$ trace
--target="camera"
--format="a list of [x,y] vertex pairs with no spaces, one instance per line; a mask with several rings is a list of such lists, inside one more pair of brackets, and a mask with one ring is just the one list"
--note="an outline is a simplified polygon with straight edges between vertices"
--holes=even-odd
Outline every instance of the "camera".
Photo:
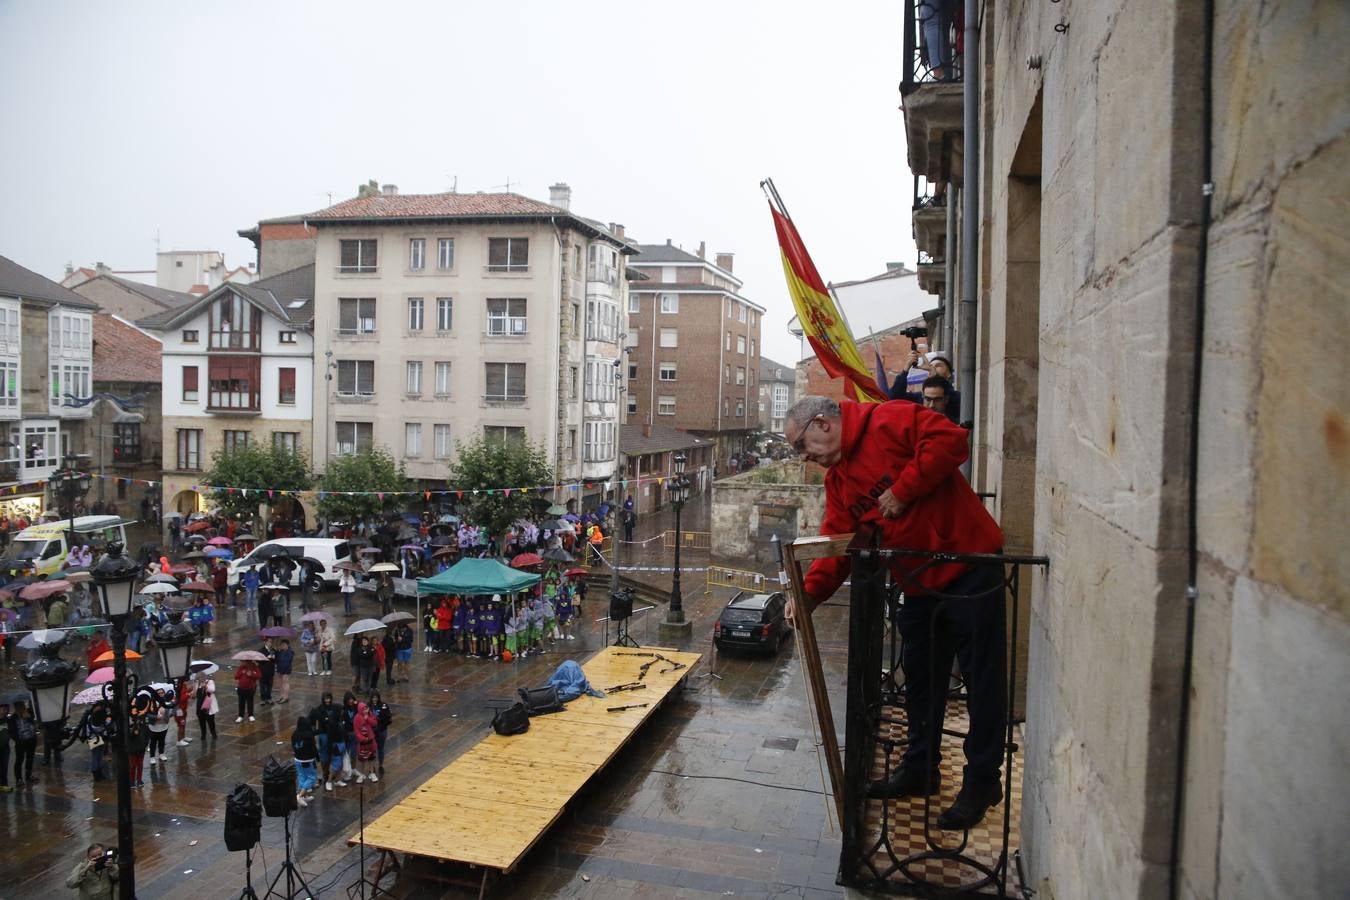
[[901,335],[910,339],[912,349],[917,349],[916,339],[922,337],[926,338],[929,333],[927,328],[923,326],[912,326],[903,329],[899,332]]
[[118,853],[117,848],[107,849],[95,862],[94,869],[99,870],[104,868],[109,864],[116,861]]

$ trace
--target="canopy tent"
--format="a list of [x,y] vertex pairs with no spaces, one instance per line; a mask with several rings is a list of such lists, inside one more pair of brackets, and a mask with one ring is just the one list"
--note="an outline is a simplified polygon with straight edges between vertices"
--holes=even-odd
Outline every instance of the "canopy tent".
[[490,595],[514,593],[532,586],[540,581],[540,575],[516,570],[494,559],[484,558],[464,558],[442,573],[418,580],[418,595],[430,594]]

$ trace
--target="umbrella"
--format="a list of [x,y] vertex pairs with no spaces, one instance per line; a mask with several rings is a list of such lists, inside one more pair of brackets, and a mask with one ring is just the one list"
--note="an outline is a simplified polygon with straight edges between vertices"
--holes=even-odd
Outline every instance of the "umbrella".
[[192,674],[200,674],[209,676],[219,671],[219,666],[213,662],[208,660],[193,660],[190,664],[190,670]]
[[241,542],[254,542],[258,539],[254,535],[247,533],[244,533],[236,535],[235,540],[236,543]]
[[66,639],[66,632],[55,629],[38,629],[31,632],[19,640],[18,647],[27,650],[34,650],[43,645],[60,643]]
[[144,585],[139,589],[138,593],[145,595],[177,593],[179,589],[175,585],[159,582]]
[[359,634],[383,629],[387,626],[379,620],[367,618],[358,620],[349,626],[344,633],[344,636]]
[[188,534],[195,534],[210,529],[212,526],[208,520],[203,519],[191,523],[183,530]]
[[552,504],[545,511],[545,515],[556,516],[563,516],[567,514],[567,510],[564,506],[556,504]]
[[[115,655],[113,651],[109,650],[101,654],[93,660],[96,663],[106,663],[114,661]],[[137,660],[143,658],[141,654],[133,650],[128,649],[124,651],[126,660]]]
[[564,574],[569,577],[578,576],[584,576],[588,574],[589,570],[583,567],[574,567],[567,570]]
[[326,621],[330,616],[322,611],[313,611],[304,614],[300,618],[300,622],[309,622]]
[[276,544],[267,544],[257,548],[250,554],[250,558],[260,560],[268,559],[279,556],[282,557],[288,556],[286,548]]
[[200,534],[194,534],[183,537],[183,543],[191,545],[196,549],[199,549],[205,545],[206,537]]
[[259,651],[251,650],[243,650],[232,655],[231,659],[238,661],[267,661],[267,656]]
[[267,637],[291,639],[295,638],[295,633],[293,629],[285,626],[270,626],[259,630],[259,637]]
[[178,563],[170,566],[169,572],[176,575],[193,575],[197,572],[195,566],[187,563]]
[[206,551],[207,558],[224,559],[228,560],[233,559],[233,552],[228,549],[220,547],[216,547]]
[[425,549],[422,545],[414,544],[405,544],[399,548],[400,552],[413,552],[422,553]]
[[342,562],[344,563],[339,563],[334,566],[335,569],[357,573],[361,573],[364,571],[359,565],[348,562]]
[[401,570],[398,566],[391,563],[383,562],[374,565],[368,570],[373,573],[390,572],[398,572]]
[[229,547],[233,542],[230,538],[223,536],[218,536],[210,539],[206,542],[210,546]]
[[460,517],[452,514],[442,514],[438,520],[438,524],[456,524],[460,521]]
[[260,589],[274,591],[285,591],[290,589],[290,586],[286,584],[274,583],[270,583],[265,585],[260,586]]
[[180,590],[185,592],[208,593],[213,593],[214,589],[212,586],[200,581],[190,581],[181,586]]
[[458,552],[458,548],[449,546],[446,546],[434,552],[433,556],[440,557],[451,556]]
[[381,621],[387,624],[391,624],[402,621],[413,621],[415,617],[411,613],[404,611],[397,611],[381,617]]
[[551,548],[542,553],[542,558],[549,561],[566,563],[573,561],[574,557],[569,553],[561,548]]
[[569,522],[575,523],[580,521],[579,517],[575,514],[571,513],[564,513],[560,518]]
[[63,579],[59,579],[28,584],[19,591],[19,598],[26,600],[39,600],[55,595],[64,593],[74,588],[71,583]]
[[100,668],[92,671],[86,679],[86,683],[92,685],[100,685],[112,682],[115,678],[116,674],[115,669],[111,668]]
[[170,574],[159,573],[150,576],[145,579],[146,583],[164,583],[177,584],[178,579],[174,576]]
[[173,691],[175,689],[172,684],[164,682],[155,682],[149,684],[148,687],[153,690]]
[[104,699],[103,685],[96,685],[96,686],[85,688],[73,696],[70,701],[71,705],[91,705]]
[[180,556],[180,560],[198,559],[202,559],[206,558],[204,553],[198,550],[194,550]]
[[378,548],[372,547],[362,547],[357,551],[359,555],[365,555],[378,554],[382,551]]
[[511,562],[512,567],[521,568],[543,564],[543,558],[536,554],[527,552],[517,555]]

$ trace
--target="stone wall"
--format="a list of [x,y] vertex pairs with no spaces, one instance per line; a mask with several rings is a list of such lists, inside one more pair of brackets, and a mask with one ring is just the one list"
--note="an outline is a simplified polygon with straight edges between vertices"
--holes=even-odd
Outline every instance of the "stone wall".
[[715,558],[755,560],[766,563],[773,562],[768,536],[776,531],[783,540],[818,533],[824,514],[824,489],[819,470],[810,471],[800,462],[791,461],[756,468],[732,477],[722,478],[712,484],[712,553]]

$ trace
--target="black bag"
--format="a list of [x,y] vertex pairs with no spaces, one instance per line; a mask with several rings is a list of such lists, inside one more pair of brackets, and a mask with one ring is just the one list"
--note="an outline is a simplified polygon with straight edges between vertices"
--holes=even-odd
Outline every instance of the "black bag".
[[262,780],[264,809],[268,817],[283,817],[298,809],[298,804],[295,769],[292,762],[281,763],[273,756],[269,755],[263,766]]
[[533,689],[519,688],[518,692],[528,712],[529,717],[562,711],[566,708],[558,696],[557,688],[551,685]]
[[250,786],[244,783],[238,783],[226,798],[224,829],[224,839],[227,850],[234,852],[248,850],[259,842],[262,813],[262,804],[258,793]]
[[495,713],[492,722],[492,728],[498,735],[507,736],[523,733],[529,729],[529,715],[524,704],[520,702],[515,702],[510,706]]

